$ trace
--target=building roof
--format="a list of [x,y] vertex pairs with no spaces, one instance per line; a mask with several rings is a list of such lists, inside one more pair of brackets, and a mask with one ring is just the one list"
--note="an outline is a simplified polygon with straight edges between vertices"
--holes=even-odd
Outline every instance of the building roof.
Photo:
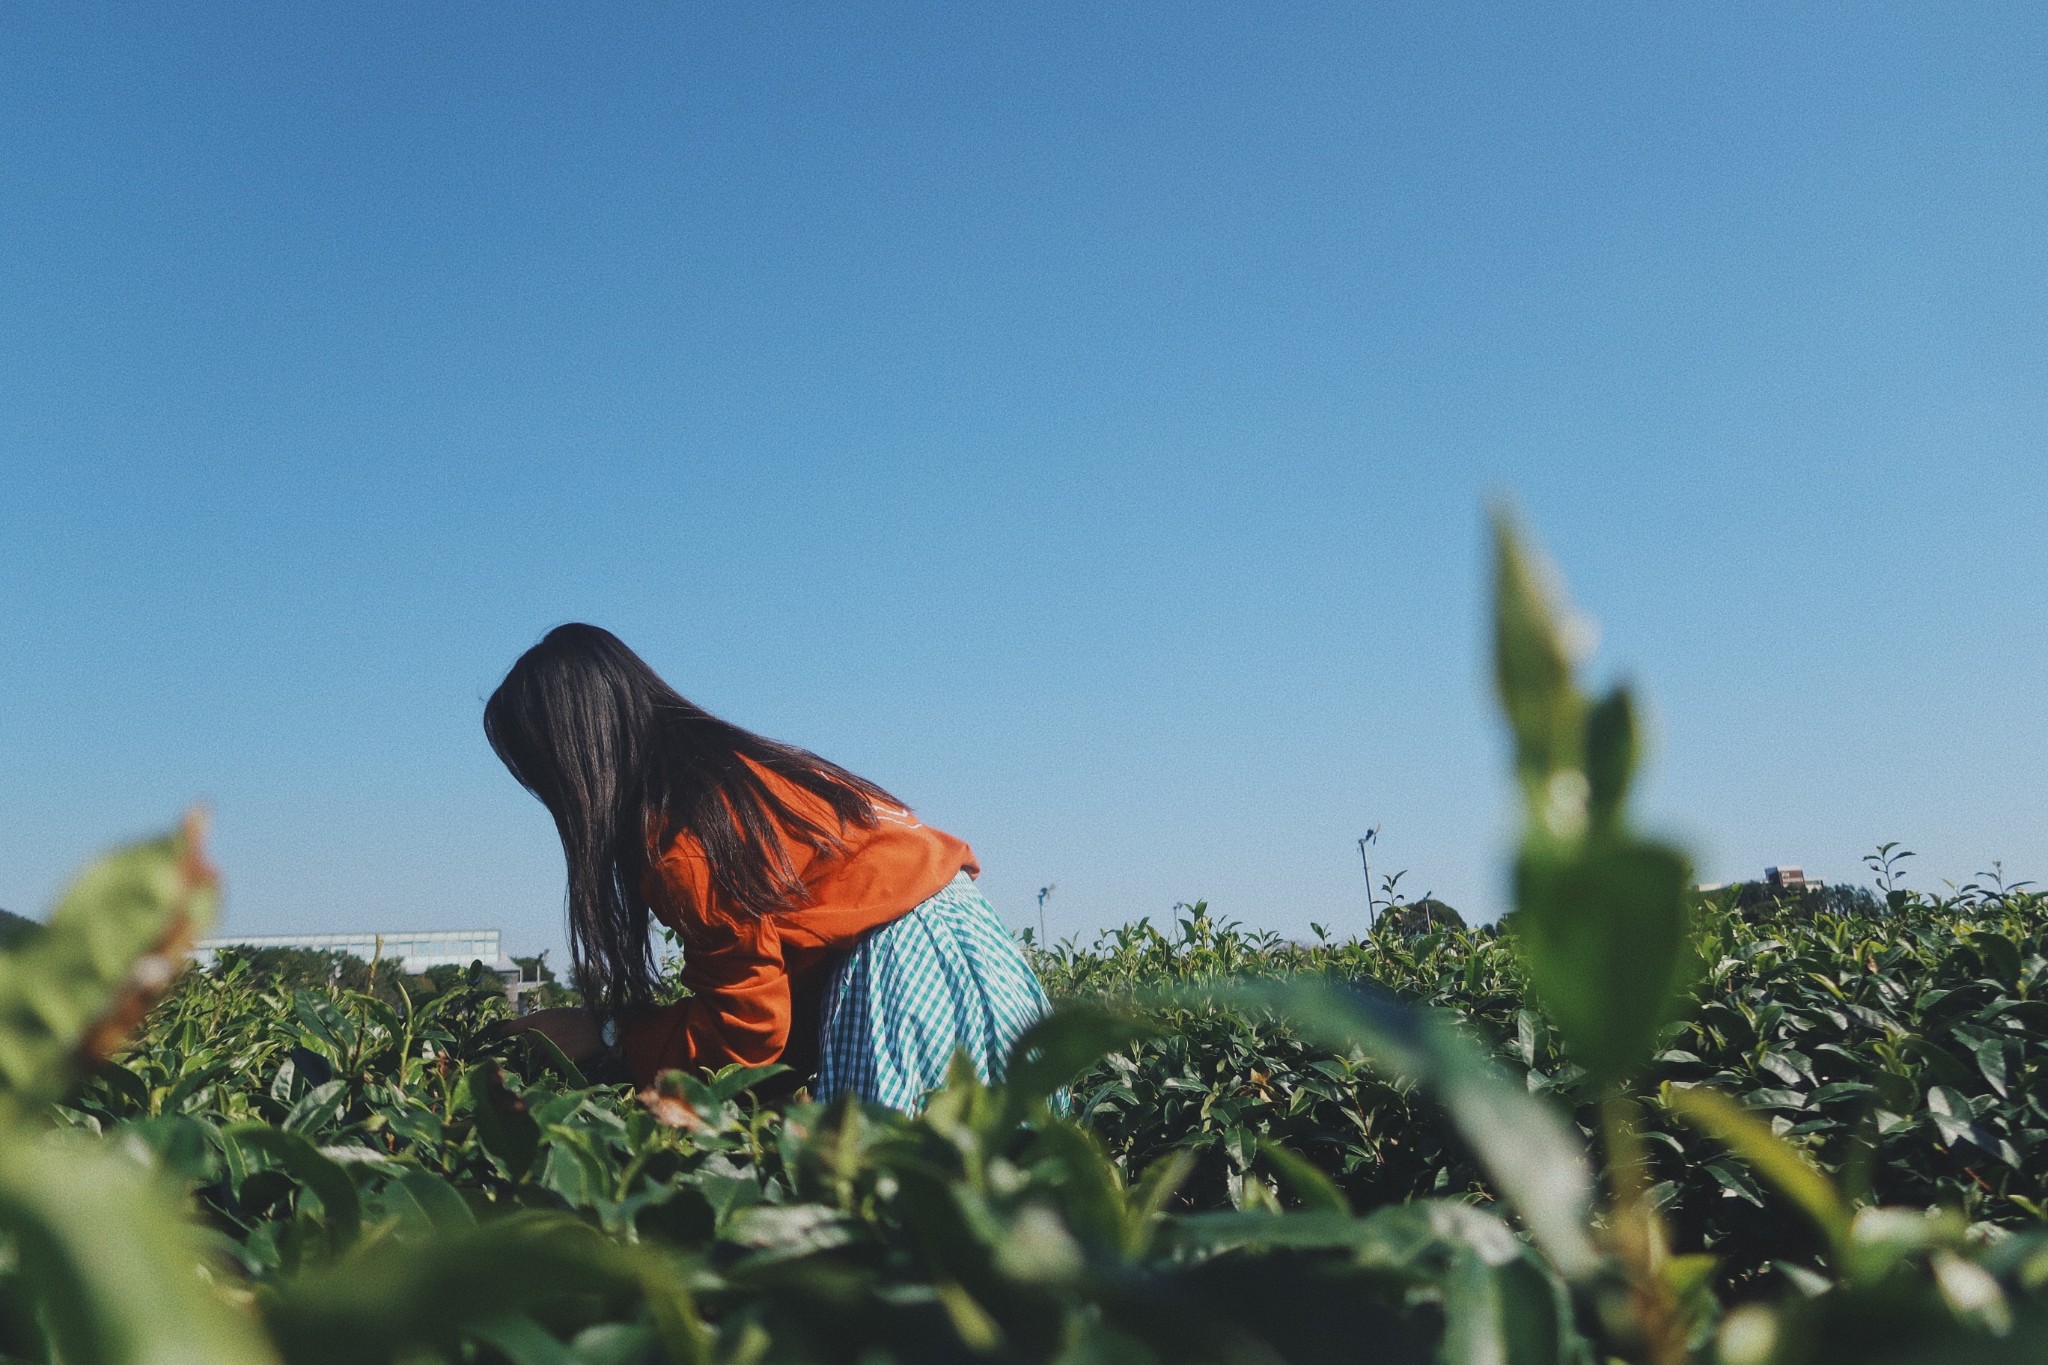
[[221,948],[287,948],[348,953],[368,961],[398,961],[402,970],[414,975],[443,964],[464,967],[479,960],[497,972],[515,969],[501,949],[501,930],[406,931],[319,934],[226,936],[203,940],[195,945],[193,956],[204,966],[210,967]]

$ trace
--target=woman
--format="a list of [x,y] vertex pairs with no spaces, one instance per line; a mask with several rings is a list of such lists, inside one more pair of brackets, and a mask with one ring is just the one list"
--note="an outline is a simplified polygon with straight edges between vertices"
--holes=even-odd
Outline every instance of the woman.
[[[559,626],[518,660],[485,706],[485,734],[510,773],[551,811],[564,848],[572,959],[588,1008],[537,1012],[514,1025],[543,1032],[579,1064],[615,1059],[640,1087],[664,1070],[783,1063],[814,1082],[819,1099],[848,1092],[907,1112],[941,1081],[956,1050],[963,1050],[983,1079],[997,1079],[1014,1038],[1046,1009],[1045,995],[1001,921],[972,883],[979,867],[967,843],[923,824],[882,788],[816,756],[724,722],[677,694],[613,634],[586,624]],[[660,1006],[649,930],[657,919],[680,937],[687,1000]]]

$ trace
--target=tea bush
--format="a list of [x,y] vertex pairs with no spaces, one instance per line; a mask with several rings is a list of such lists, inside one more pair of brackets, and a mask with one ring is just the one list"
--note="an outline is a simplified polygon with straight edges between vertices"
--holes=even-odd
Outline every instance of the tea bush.
[[404,979],[298,981],[243,960],[172,985],[181,952],[210,921],[214,886],[194,827],[89,869],[46,923],[0,949],[0,1359],[11,1362],[513,1362],[1178,1362],[1441,1361],[1477,1365],[2022,1361],[2048,1356],[2048,1235],[2042,1232],[2044,902],[2020,890],[1760,905],[1693,897],[1683,856],[1632,831],[1626,809],[1637,749],[1629,697],[1580,692],[1550,602],[1505,526],[1496,563],[1496,659],[1527,822],[1516,861],[1516,910],[1504,926],[1301,946],[1218,923],[1196,906],[1164,932],[1144,923],[1039,958],[1061,1006],[1019,1044],[1002,1087],[957,1072],[916,1118],[856,1106],[756,1100],[773,1069],[670,1077],[643,1095],[591,1082],[541,1040],[488,1041],[505,997],[482,973],[417,993]]
[[[1633,1092],[1643,1102],[1657,1198],[1681,1247],[1714,1252],[1729,1290],[1818,1254],[1812,1230],[1723,1149],[1678,1121],[1657,1099],[1662,1085],[1711,1085],[1760,1113],[1824,1169],[1878,1203],[1953,1207],[1974,1222],[2019,1230],[2040,1223],[2048,1159],[2048,897],[1974,889],[1841,915],[1801,897],[1735,909],[1732,893],[1698,901],[1694,943],[1708,967],[1690,1017],[1669,1025]],[[1190,1208],[1261,1202],[1260,1144],[1278,1142],[1314,1161],[1361,1207],[1444,1193],[1491,1199],[1478,1169],[1446,1132],[1427,1099],[1273,1023],[1230,1011],[1176,1007],[1160,1036],[1103,1061],[1076,1085],[1082,1115],[1127,1170],[1179,1149],[1198,1158],[1180,1196]],[[1141,1002],[1160,985],[1248,974],[1320,973],[1381,984],[1402,999],[1452,1012],[1533,1090],[1572,1106],[1589,1138],[1597,1126],[1576,1068],[1528,995],[1508,927],[1303,945],[1223,924],[1195,904],[1163,932],[1146,921],[1111,932],[1086,951],[1068,946],[1035,958],[1054,997]]]

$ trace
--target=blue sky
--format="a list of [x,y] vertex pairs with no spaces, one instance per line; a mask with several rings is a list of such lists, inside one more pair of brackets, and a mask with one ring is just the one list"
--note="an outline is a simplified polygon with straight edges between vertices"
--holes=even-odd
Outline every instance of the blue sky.
[[2044,426],[2048,428],[2048,104],[2040,100],[2048,12],[2021,6],[604,5],[165,6],[17,4],[0,18],[0,905],[38,913],[91,851],[212,802],[233,927],[249,932],[501,926],[517,950],[561,943],[559,853],[544,813],[496,767],[477,725],[482,699],[518,652],[562,619],[607,624],[699,703],[876,778],[978,847],[993,900],[1020,926],[1047,882],[1055,933],[1085,933],[1194,898],[1288,934],[1363,919],[1355,837],[1380,824],[1384,866],[1480,915],[1501,909],[1508,787],[1482,656],[1486,500],[1513,499],[1604,629],[1595,672],[1636,678],[1657,720],[1647,810],[1720,880],[1784,861],[1859,880],[1862,850],[1905,839],[1916,886],[1989,866],[2048,879]]

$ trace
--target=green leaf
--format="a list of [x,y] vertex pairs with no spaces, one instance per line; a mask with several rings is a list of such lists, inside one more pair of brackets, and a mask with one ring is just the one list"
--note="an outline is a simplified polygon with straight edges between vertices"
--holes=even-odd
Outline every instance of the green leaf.
[[[550,1306],[630,1294],[667,1274],[657,1262],[633,1249],[614,1245],[586,1225],[560,1214],[525,1213],[485,1224],[472,1231],[417,1244],[386,1240],[322,1269],[280,1283],[263,1304],[274,1335],[293,1365],[357,1365],[481,1330],[496,1332],[512,1314],[545,1314]],[[664,1290],[664,1312],[688,1302]],[[702,1332],[691,1307],[690,1325]]]
[[473,1229],[476,1225],[475,1215],[454,1187],[436,1174],[413,1170],[386,1185],[382,1193],[383,1204],[387,1210],[399,1213],[427,1232],[450,1235]]
[[1987,1037],[1976,1043],[1972,1049],[1981,1073],[1992,1090],[2002,1099],[2007,1097],[2009,1092],[2007,1063],[2004,1040],[1993,1037]]
[[1298,1201],[1304,1210],[1347,1213],[1351,1211],[1350,1203],[1335,1182],[1321,1168],[1279,1142],[1261,1138],[1257,1146],[1257,1159],[1272,1170],[1282,1189]]
[[1564,1332],[1558,1295],[1523,1258],[1489,1261],[1473,1253],[1457,1257],[1442,1285],[1446,1330],[1439,1359],[1447,1365],[1554,1365],[1563,1358]]
[[13,1274],[20,1276],[66,1361],[106,1365],[267,1365],[275,1360],[253,1322],[216,1297],[200,1274],[201,1242],[168,1193],[138,1165],[68,1141],[32,1138],[16,1131],[0,1141],[0,1234],[16,1248]]
[[502,1353],[513,1365],[576,1365],[576,1357],[570,1350],[531,1319],[521,1314],[513,1314],[471,1326],[468,1335]]
[[217,898],[216,880],[200,849],[199,824],[195,814],[180,833],[126,848],[93,863],[73,884],[43,927],[0,954],[0,1106],[10,1094],[17,1113],[31,1113],[60,1096],[81,1074],[112,1053],[185,965],[185,950],[213,922]]
[[1068,1120],[1055,1119],[1044,1124],[1034,1139],[1035,1168],[1045,1177],[1045,1186],[1056,1194],[1068,1226],[1091,1251],[1113,1255],[1121,1250],[1124,1234],[1124,1195],[1115,1169],[1094,1135]]
[[763,1066],[750,1066],[731,1064],[722,1068],[711,1077],[707,1088],[712,1102],[722,1104],[780,1075],[789,1073],[791,1068],[780,1063]]
[[1515,739],[1516,768],[1530,802],[1541,801],[1554,774],[1579,771],[1582,763],[1584,702],[1572,685],[1570,653],[1565,642],[1562,615],[1543,569],[1526,549],[1506,513],[1494,517],[1495,557],[1495,667],[1497,688]]
[[1592,708],[1586,718],[1586,748],[1587,812],[1592,831],[1597,833],[1618,827],[1639,757],[1639,744],[1632,700],[1626,688],[1617,688]]
[[972,1351],[982,1354],[994,1351],[1003,1341],[999,1325],[964,1286],[940,1274],[932,1287],[960,1340]]
[[1996,1152],[1996,1141],[1988,1136],[1975,1122],[1975,1111],[1968,1097],[1960,1091],[1948,1086],[1937,1085],[1929,1088],[1927,1095],[1928,1116],[1936,1126],[1944,1143],[1952,1145],[1959,1142],[1969,1142],[1987,1152]]
[[1229,983],[1172,993],[1171,997],[1188,1003],[1209,1000],[1274,1011],[1305,1037],[1332,1047],[1362,1050],[1378,1069],[1423,1085],[1433,1093],[1498,1190],[1514,1208],[1560,1271],[1571,1279],[1590,1274],[1599,1262],[1588,1231],[1593,1204],[1593,1178],[1578,1134],[1555,1109],[1508,1075],[1479,1047],[1440,1016],[1407,1007],[1381,993],[1306,980]]
[[1972,937],[1970,942],[1984,962],[1987,971],[2000,987],[2011,988],[2018,983],[2022,974],[2022,963],[2019,945],[1998,932],[1985,932]]
[[1017,1212],[994,1252],[994,1269],[1011,1280],[1029,1285],[1071,1288],[1078,1286],[1089,1259],[1082,1246],[1057,1214],[1042,1205],[1032,1204]]
[[636,1254],[628,1265],[637,1275],[639,1290],[655,1328],[655,1332],[670,1361],[677,1365],[711,1365],[713,1337],[700,1315],[683,1275],[671,1260],[643,1254]]
[[125,1122],[113,1131],[118,1137],[138,1140],[150,1150],[164,1172],[179,1180],[195,1184],[204,1183],[217,1176],[221,1162],[216,1130],[203,1121],[180,1115],[164,1115]]
[[360,1230],[360,1197],[352,1177],[342,1165],[329,1159],[301,1134],[259,1123],[245,1123],[228,1127],[222,1135],[246,1151],[259,1152],[318,1196],[337,1249],[354,1241]]
[[1417,1286],[1442,1302],[1446,1329],[1438,1360],[1492,1364],[1581,1360],[1583,1345],[1571,1323],[1568,1296],[1562,1283],[1549,1276],[1512,1231],[1493,1215],[1452,1200],[1430,1200],[1383,1208],[1362,1219],[1331,1212],[1277,1214],[1266,1212],[1206,1214],[1174,1220],[1174,1247],[1196,1253],[1348,1251],[1358,1267]]
[[317,1132],[338,1119],[347,1100],[347,1081],[338,1079],[326,1082],[309,1090],[295,1103],[282,1125],[287,1130],[299,1133]]
[[309,1048],[337,1066],[345,1064],[360,1040],[360,1030],[336,1005],[332,998],[322,993],[303,991],[297,993],[294,1000],[294,1012],[304,1029]]
[[1244,1247],[1283,1248],[1308,1250],[1376,1247],[1387,1239],[1386,1227],[1376,1221],[1377,1216],[1362,1218],[1332,1210],[1289,1212],[1234,1210],[1187,1215],[1171,1220],[1169,1239],[1174,1248],[1189,1251],[1216,1252]]
[[1161,1221],[1165,1206],[1192,1172],[1196,1163],[1195,1155],[1183,1147],[1155,1159],[1146,1168],[1127,1196],[1124,1219],[1123,1246],[1126,1255],[1135,1257],[1144,1253]]
[[989,1219],[972,1216],[962,1202],[976,1200],[972,1190],[953,1182],[943,1173],[914,1162],[893,1167],[898,1187],[892,1205],[897,1218],[919,1247],[928,1265],[945,1268],[950,1275],[979,1274],[991,1259],[993,1244],[1000,1240],[1002,1229]]
[[1158,1365],[1160,1357],[1139,1339],[1105,1324],[1082,1318],[1075,1325],[1073,1335],[1065,1347],[1051,1365]]
[[516,1035],[525,1048],[527,1057],[545,1070],[551,1071],[572,1089],[586,1089],[590,1084],[582,1071],[547,1034],[537,1029],[527,1029]]
[[1701,1087],[1680,1088],[1665,1084],[1660,1091],[1661,1100],[1678,1116],[1724,1143],[1789,1200],[1807,1214],[1828,1241],[1835,1266],[1843,1266],[1851,1218],[1850,1207],[1826,1176],[1813,1166],[1801,1152],[1777,1136],[1765,1122],[1724,1094]]
[[484,1147],[514,1182],[523,1179],[532,1167],[540,1145],[540,1129],[522,1097],[509,1090],[496,1063],[486,1061],[469,1070],[465,1080],[472,1104],[478,1137]]
[[134,1071],[118,1062],[110,1060],[102,1063],[94,1072],[93,1079],[105,1087],[120,1108],[125,1108],[130,1116],[141,1116],[151,1113],[152,1101],[150,1089]]
[[1690,872],[1685,858],[1673,849],[1632,839],[1600,836],[1566,842],[1538,834],[1526,842],[1516,865],[1514,939],[1536,995],[1574,1061],[1586,1069],[1595,1089],[1612,1086],[1636,1071],[1653,1053],[1659,1028],[1676,1015],[1700,966],[1688,933]]
[[1172,1220],[1170,1241],[1176,1249],[1211,1252],[1250,1246],[1303,1250],[1344,1248],[1357,1252],[1361,1264],[1426,1280],[1447,1256],[1471,1251],[1495,1262],[1523,1254],[1525,1246],[1497,1216],[1457,1201],[1421,1200],[1356,1216],[1329,1211],[1298,1212],[1236,1211],[1189,1215]]
[[1620,688],[1590,708],[1576,683],[1557,596],[1506,516],[1496,516],[1495,666],[1500,697],[1514,738],[1527,827],[1515,868],[1516,909],[1512,932],[1539,1002],[1595,1091],[1611,1090],[1649,1059],[1659,1027],[1670,1020],[1697,968],[1689,934],[1690,868],[1678,851],[1629,835],[1624,808],[1640,750],[1632,697]]
[[1843,1278],[1853,1284],[1880,1289],[1904,1266],[1922,1261],[1935,1249],[1960,1249],[1968,1244],[1969,1223],[1955,1210],[1932,1210],[1882,1206],[1859,1208],[1851,1219]]
[[572,1345],[572,1358],[576,1365],[644,1365],[655,1356],[656,1338],[649,1329],[638,1324],[618,1323],[604,1323],[586,1329],[577,1335]]
[[1082,1072],[1103,1057],[1155,1032],[1152,1026],[1130,1016],[1094,1004],[1065,1003],[1024,1031],[1013,1046],[1005,1073],[1000,1128],[1008,1129],[1038,1110]]

